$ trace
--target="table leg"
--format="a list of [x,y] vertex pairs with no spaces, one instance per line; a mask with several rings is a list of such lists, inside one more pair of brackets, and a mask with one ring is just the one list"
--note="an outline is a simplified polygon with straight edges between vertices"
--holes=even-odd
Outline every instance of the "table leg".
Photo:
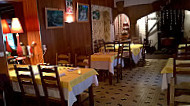
[[77,106],[81,106],[81,95],[80,94],[76,96],[77,98]]
[[112,75],[113,77],[112,73],[109,72],[109,84],[112,85]]
[[89,100],[90,104],[89,102],[90,106],[94,106],[94,98],[93,91],[93,87],[92,84],[89,88]]

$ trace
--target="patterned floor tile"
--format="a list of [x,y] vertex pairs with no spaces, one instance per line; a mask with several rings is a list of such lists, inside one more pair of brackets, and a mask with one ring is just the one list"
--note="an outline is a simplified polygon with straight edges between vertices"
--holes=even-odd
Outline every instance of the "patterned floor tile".
[[[99,86],[95,87],[94,88],[94,92],[95,96],[94,98],[95,102],[95,106],[167,106],[167,97],[166,91],[162,91],[161,88],[161,84],[162,76],[160,73],[167,61],[166,59],[147,59],[146,61],[146,65],[143,67],[136,67],[131,70],[127,69],[123,69],[123,80],[120,81],[120,83],[116,83],[116,79],[113,80],[113,85],[108,85],[108,80],[105,82],[99,82]],[[85,104],[89,104],[86,101]]]

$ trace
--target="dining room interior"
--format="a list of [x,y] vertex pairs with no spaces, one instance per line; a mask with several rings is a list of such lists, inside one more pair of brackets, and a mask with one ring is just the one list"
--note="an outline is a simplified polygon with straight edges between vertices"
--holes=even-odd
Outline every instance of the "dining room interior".
[[88,106],[182,106],[190,105],[190,22],[188,21],[190,17],[190,1],[186,0],[0,0],[0,95],[0,106]]

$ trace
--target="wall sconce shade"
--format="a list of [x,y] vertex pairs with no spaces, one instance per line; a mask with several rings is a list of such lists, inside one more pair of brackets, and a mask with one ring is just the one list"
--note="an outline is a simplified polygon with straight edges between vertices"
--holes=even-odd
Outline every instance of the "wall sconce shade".
[[12,18],[11,29],[11,33],[23,33],[23,31],[22,27],[18,18]]
[[66,14],[66,21],[67,23],[71,23],[74,22],[73,14]]
[[11,31],[7,22],[6,19],[2,19],[1,22],[2,26],[3,34],[11,33]]

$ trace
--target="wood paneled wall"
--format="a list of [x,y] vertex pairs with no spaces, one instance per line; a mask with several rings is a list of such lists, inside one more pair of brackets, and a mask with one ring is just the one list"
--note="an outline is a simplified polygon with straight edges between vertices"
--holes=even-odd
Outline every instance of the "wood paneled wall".
[[28,63],[35,64],[36,64],[40,62],[43,62],[42,50],[41,45],[41,41],[40,32],[38,16],[37,12],[37,4],[36,0],[0,0],[3,1],[5,3],[12,3],[15,9],[15,16],[19,18],[21,22],[22,26],[24,30],[24,33],[22,34],[20,34],[20,41],[24,43],[26,45],[31,45],[33,41],[36,42],[36,46],[34,48],[34,56],[29,59],[30,62]]
[[109,7],[113,8],[114,6],[114,0],[91,0],[91,3],[95,5],[97,5]]
[[[74,14],[73,13],[75,22],[71,23],[65,23],[65,24],[64,28],[48,29],[46,29],[45,24],[45,7],[50,8],[54,8],[65,9],[65,0],[38,0],[38,10],[40,23],[41,35],[42,44],[47,46],[47,52],[44,57],[45,62],[52,63],[50,64],[55,64],[56,54],[56,52],[60,52],[65,53],[69,52],[73,55],[71,56],[74,57],[74,53],[85,54],[90,54],[92,53],[91,40],[92,40],[91,36],[92,36],[91,32],[90,21],[88,22],[78,23],[75,18],[76,16],[76,12],[77,2],[88,4],[90,3],[90,0],[73,0]],[[95,3],[96,0],[93,0],[93,3],[96,4],[100,4],[106,6],[111,6],[109,0],[99,0],[96,2]]]

